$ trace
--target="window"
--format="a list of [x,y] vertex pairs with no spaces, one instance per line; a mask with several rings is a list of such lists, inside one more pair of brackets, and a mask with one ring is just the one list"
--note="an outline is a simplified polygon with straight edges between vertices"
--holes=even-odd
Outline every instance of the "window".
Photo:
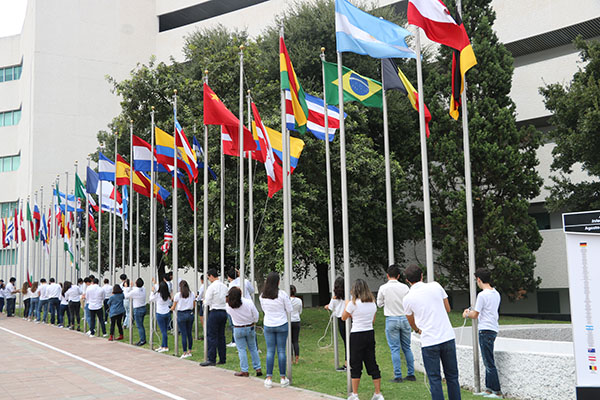
[[560,295],[558,291],[539,291],[537,293],[538,313],[547,313],[560,314]]
[[2,202],[4,203],[0,203],[0,217],[2,218],[6,218],[14,216],[14,211],[17,207],[17,202]]
[[550,217],[549,213],[545,212],[541,213],[534,213],[530,214],[536,221],[539,230],[544,230],[551,229],[550,221]]
[[0,112],[0,127],[17,125],[19,122],[21,118],[21,111],[19,108],[18,110],[14,110],[2,112]]
[[10,156],[0,157],[0,173],[3,172],[10,172],[15,171],[19,168],[20,164],[20,154],[16,155],[14,155]]
[[4,67],[0,68],[0,82],[6,82],[20,79],[22,72],[22,63],[19,65]]
[[17,250],[15,249],[2,249],[4,250],[0,250],[0,266],[5,266],[16,265],[17,263]]

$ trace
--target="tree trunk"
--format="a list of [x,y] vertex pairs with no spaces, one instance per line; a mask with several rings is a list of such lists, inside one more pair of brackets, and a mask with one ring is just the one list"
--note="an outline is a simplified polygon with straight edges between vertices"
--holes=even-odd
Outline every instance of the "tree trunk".
[[319,306],[323,306],[328,304],[330,300],[330,296],[329,271],[329,264],[322,263],[316,265],[317,273],[318,286],[319,298]]

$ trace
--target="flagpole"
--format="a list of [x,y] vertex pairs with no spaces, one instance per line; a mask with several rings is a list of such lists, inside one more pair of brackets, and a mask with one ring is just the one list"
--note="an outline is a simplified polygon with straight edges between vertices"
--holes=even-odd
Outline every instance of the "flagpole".
[[[223,143],[222,135],[223,133],[223,129],[221,126],[221,138],[220,143],[221,147],[220,158],[220,222],[220,270],[221,278],[224,274],[225,266],[225,229],[224,231],[225,220],[225,163]],[[205,274],[204,278],[206,281],[207,277]]]
[[[205,123],[204,128],[204,150],[203,189],[203,283],[204,289],[203,293],[205,294],[208,286],[208,279],[207,275],[208,267],[208,155],[208,127]],[[221,270],[224,271],[224,179],[224,164],[223,141],[221,136],[220,172],[221,182],[220,193],[220,216],[221,254]],[[203,344],[204,358],[205,362],[208,361],[207,332],[208,306],[203,300],[203,333],[204,339]],[[208,85],[208,70],[204,70],[204,82]]]
[[[341,182],[342,220],[343,265],[344,267],[344,285],[345,299],[350,300],[350,263],[349,240],[348,202],[347,189],[346,160],[345,122],[343,117],[344,113],[343,90],[343,85],[338,85],[340,133],[340,160]],[[350,369],[349,367],[351,362],[350,357],[350,319],[346,319],[346,336],[347,372],[347,389],[348,393],[352,392]],[[337,51],[338,82],[342,82],[342,53]]]
[[394,249],[393,226],[393,212],[392,199],[391,176],[390,156],[389,139],[388,114],[385,85],[384,84],[383,59],[381,59],[382,98],[383,108],[383,121],[384,143],[385,167],[386,191],[386,209],[388,253],[388,265],[394,264]]
[[[58,274],[59,267],[58,269],[59,259],[59,237],[58,239],[59,233],[59,224],[57,220],[58,215],[54,217],[55,221],[55,231],[56,239],[54,244],[55,250],[55,275],[58,280],[59,272]],[[56,178],[55,183],[54,189],[56,192],[57,202],[60,203],[60,192],[59,187],[60,175],[58,174]],[[58,204],[59,215],[62,215],[60,210],[60,206]]]
[[[52,199],[50,213],[50,220],[48,221],[50,228],[48,231],[48,238],[47,242],[48,250],[48,267],[49,275],[52,275],[52,248],[53,240],[57,240],[53,236],[53,232],[55,235],[55,226],[56,200],[54,195],[52,195]],[[54,193],[54,189],[51,185],[51,193]],[[59,276],[55,275],[57,282],[59,281]]]
[[[194,230],[193,245],[194,249],[193,258],[194,269],[195,295],[197,295],[199,289],[198,274],[198,254],[197,231],[197,183],[198,177],[196,176],[193,187],[193,200],[194,204],[193,217],[193,226]],[[195,307],[194,312],[194,339],[198,341],[198,321],[197,310]],[[194,122],[193,128],[194,136],[194,140],[195,140],[197,128]],[[196,165],[198,164],[197,161],[199,154],[196,154]]]
[[239,47],[240,67],[239,90],[239,155],[240,159],[239,166],[239,238],[239,255],[240,277],[240,287],[243,297],[245,293],[244,283],[245,265],[245,228],[244,219],[245,215],[244,210],[244,162],[243,158],[244,154],[243,117],[244,98],[243,91],[243,53],[244,47],[243,45]]
[[78,203],[77,199],[76,190],[78,171],[78,161],[76,160],[74,164],[75,168],[75,173],[74,196],[74,213],[75,217],[74,230],[74,236],[72,239],[74,243],[72,248],[74,260],[75,271],[71,273],[76,275],[72,280],[72,282],[77,280],[75,278],[78,277],[81,266],[79,266],[80,257],[78,251]]
[[[131,207],[132,201],[129,200],[128,209],[129,225],[129,262],[130,276],[133,276],[133,217]],[[133,157],[133,147],[132,143],[133,135],[133,121],[131,118],[130,123],[130,169],[129,178],[130,176],[129,185],[129,199],[133,197],[134,193],[133,186],[134,162]],[[136,213],[138,208],[136,204]],[[124,271],[125,274],[125,268],[123,265]]]
[[[249,150],[248,155],[248,178],[249,186],[248,193],[249,215],[249,251],[250,273],[250,279],[252,287],[254,288],[255,269],[254,258],[254,216],[253,193],[253,169],[251,152]],[[248,129],[252,132],[251,117],[251,97],[250,90],[248,90],[247,95]],[[254,291],[251,297],[254,303]],[[245,287],[243,280],[241,282],[241,286]]]
[[[37,247],[38,249],[36,238],[35,217],[33,217],[33,220],[34,228],[32,232],[31,238],[33,249],[32,248],[33,256],[33,263],[32,261],[33,271],[34,277],[38,277],[37,279],[38,281],[42,278],[41,273],[39,273],[37,266]],[[34,214],[35,212],[35,206],[37,203],[37,191],[35,191],[34,196]]]
[[[334,289],[334,285],[336,277],[335,262],[334,236],[333,217],[333,208],[330,159],[329,131],[328,120],[328,109],[326,91],[325,71],[323,62],[325,61],[324,47],[322,47],[320,56],[322,63],[323,91],[325,130],[325,145],[326,167],[327,189],[328,219],[329,247],[330,271],[330,280],[331,294],[333,297]],[[332,323],[335,369],[339,367],[338,332],[338,323]],[[343,119],[343,115],[339,118]]]
[[[178,290],[179,286],[178,275],[178,233],[177,198],[178,176],[177,143],[177,130],[175,125],[177,114],[177,89],[175,89],[173,98],[174,122],[174,150],[173,154],[174,158],[173,163],[174,163],[173,198],[173,203],[172,217],[173,221],[172,226],[172,234],[173,232],[172,245],[173,249],[172,256],[174,290]],[[177,315],[176,311],[173,316],[174,342],[174,353],[177,357],[179,348]]]
[[42,225],[43,223],[44,208],[43,193],[43,184],[40,189],[40,202],[41,206],[40,207],[40,226],[38,230],[38,234],[40,247],[40,256],[39,260],[40,266],[40,273],[43,274],[45,273],[45,266],[44,247],[41,236],[39,232],[43,227]]
[[112,259],[110,281],[115,282],[116,266],[116,240],[117,222],[116,218],[117,204],[117,198],[118,194],[117,185],[117,177],[116,170],[118,150],[118,137],[119,133],[115,131],[115,145],[114,149],[115,153],[115,163],[114,190],[113,213],[113,229],[112,233],[113,237],[112,242],[113,243],[112,250]]
[[[29,240],[27,244],[27,260],[26,267],[28,277],[29,275],[29,267],[33,264],[31,258],[32,258],[31,251],[31,244],[33,240],[33,238],[31,234],[31,230],[30,226],[31,222],[29,222],[29,226],[30,236]],[[28,210],[30,210],[30,197],[28,194],[27,199]],[[33,279],[31,279],[31,280],[33,284]],[[34,312],[34,316],[36,315]]]
[[[99,204],[98,221],[97,244],[97,272],[99,278],[101,275],[101,255],[102,223],[103,200],[102,181],[103,180],[99,180]],[[101,144],[100,151],[104,148]]]
[[[137,268],[137,277],[141,276],[141,270],[140,272],[141,267],[139,261],[140,248],[139,247],[139,197],[139,193],[135,192],[136,200],[136,205],[135,209],[136,213],[136,255],[135,264]],[[131,276],[133,276],[133,265],[132,263],[131,270]]]
[[68,216],[69,216],[68,211],[68,171],[64,173],[66,177],[65,182],[66,187],[65,192],[65,202],[64,225],[63,249],[64,257],[64,261],[63,265],[64,269],[64,278],[66,281],[67,273],[67,251],[64,247],[64,243],[66,242],[67,230],[69,225]]
[[[116,206],[116,193],[114,193],[114,198],[113,202],[112,209],[109,208],[109,216],[108,214],[109,220],[109,248],[108,254],[109,258],[108,267],[108,273],[110,278],[112,278],[113,272],[113,250],[112,252],[113,246],[113,227],[112,229],[113,221],[113,211]],[[101,274],[98,279],[101,281]],[[108,205],[110,206],[110,197]],[[113,193],[115,189],[113,186]],[[111,192],[111,197],[113,194]],[[116,169],[115,172],[116,175]]]
[[[150,255],[150,262],[151,276],[156,278],[156,270],[155,261],[156,255],[155,242],[155,211],[156,205],[154,200],[155,196],[154,192],[155,170],[154,144],[155,136],[155,123],[154,119],[155,115],[155,109],[153,105],[151,108],[151,166],[150,175],[151,185],[150,196],[150,243],[149,247]],[[138,276],[140,272],[139,257],[139,206],[137,207],[138,213],[136,216],[137,220],[136,235],[137,241],[136,254],[138,266]],[[131,319],[130,322],[129,329],[131,338],[132,327]]]
[[[23,200],[22,197],[19,201],[19,213],[18,215],[19,227],[16,233],[19,239],[18,241],[19,247],[18,246],[19,266],[19,282],[25,282],[26,278],[25,279],[24,268],[25,262],[24,258],[25,256],[23,253],[23,238],[21,234],[22,228],[22,221],[21,219],[23,207]],[[22,307],[24,311],[24,304],[23,295],[26,294],[21,292],[20,301],[21,309]],[[24,319],[28,317],[23,314]]]
[[[85,208],[86,215],[86,219],[85,242],[85,252],[84,254],[86,267],[84,276],[88,277],[90,272],[89,261],[89,198],[90,194],[87,193],[87,187],[86,190],[86,210]],[[88,155],[87,159],[88,163],[88,169],[90,166],[90,158]]]

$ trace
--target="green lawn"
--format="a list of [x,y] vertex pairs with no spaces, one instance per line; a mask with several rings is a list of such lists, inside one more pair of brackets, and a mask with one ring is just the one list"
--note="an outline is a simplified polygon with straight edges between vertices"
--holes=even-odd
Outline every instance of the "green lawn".
[[[306,308],[302,314],[302,323],[300,335],[300,364],[293,365],[292,378],[292,385],[344,398],[346,397],[346,374],[334,370],[334,353],[333,348],[319,348],[317,341],[323,336],[330,314],[322,308]],[[422,373],[416,372],[417,382],[404,382],[400,384],[390,383],[389,379],[393,378],[393,372],[389,349],[386,342],[384,325],[385,321],[382,310],[378,310],[375,326],[377,348],[376,353],[379,366],[382,373],[382,392],[386,400],[403,399],[430,399],[429,392]],[[373,386],[370,378],[363,369],[363,379],[360,386],[359,395],[361,399],[370,399],[373,392]],[[239,361],[236,348],[227,348],[227,363],[219,367],[234,371],[239,370]],[[506,317],[500,317],[500,324],[507,324],[556,323],[556,321],[543,321],[524,318]],[[195,341],[193,347],[193,357],[186,360],[188,362],[200,362],[204,360],[203,351],[203,341]],[[263,372],[266,373],[266,349],[262,329],[258,329],[259,333],[258,340]],[[449,314],[453,326],[462,326],[464,321],[461,316],[460,312],[454,311]],[[166,356],[173,356],[173,336],[169,335],[169,353],[162,353]],[[463,399],[479,399],[469,391],[462,390]],[[160,343],[160,333],[154,333],[154,348]],[[340,357],[343,361],[343,342],[339,339],[339,351]],[[138,341],[137,328],[133,327],[133,343]],[[330,343],[331,337],[329,333],[327,337],[321,341],[322,346]],[[146,334],[149,335],[149,317],[146,315]],[[231,332],[226,329],[227,342],[230,342]],[[278,377],[277,360],[273,376]],[[202,337],[202,327],[199,323],[199,333]],[[125,335],[125,343],[128,339],[127,329]],[[403,375],[406,371],[403,363]],[[278,383],[278,378],[273,381]],[[148,343],[145,347],[150,348]]]

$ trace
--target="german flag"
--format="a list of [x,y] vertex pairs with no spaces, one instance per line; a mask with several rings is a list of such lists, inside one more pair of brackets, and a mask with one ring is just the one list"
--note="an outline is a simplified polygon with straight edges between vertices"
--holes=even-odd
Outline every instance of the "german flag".
[[280,37],[280,65],[281,87],[282,90],[289,90],[292,98],[292,109],[295,119],[295,130],[301,133],[305,133],[309,113],[304,91],[297,78],[286,48],[283,37]]

